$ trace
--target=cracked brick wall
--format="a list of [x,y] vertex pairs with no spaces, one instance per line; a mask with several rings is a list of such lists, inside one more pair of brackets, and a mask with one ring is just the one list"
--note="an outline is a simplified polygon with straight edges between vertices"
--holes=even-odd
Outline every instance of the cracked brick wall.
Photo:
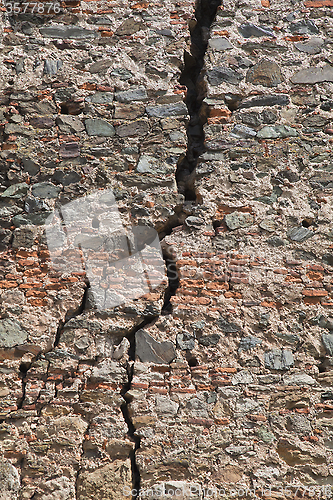
[[[244,496],[246,488],[266,499],[294,497],[298,485],[303,496],[329,496],[332,483],[333,342],[332,163],[332,0],[185,1],[157,2],[65,1],[47,11],[42,1],[36,14],[29,7],[11,14],[11,5],[1,7],[1,82],[0,105],[1,160],[0,229],[1,272],[0,293],[0,449],[1,457],[0,492],[4,500],[105,500],[149,495],[153,498],[195,498]],[[159,234],[169,279],[157,280],[155,289],[110,308],[99,308],[86,272],[73,265],[73,250],[67,249],[56,266],[47,241],[47,220],[58,208],[97,190],[114,193],[121,222],[128,232],[134,226],[153,227]],[[108,280],[115,261],[104,275],[108,255],[96,239],[86,254],[100,263],[93,269],[101,289],[120,294],[126,277],[121,268]],[[96,219],[88,216],[82,236],[98,234]],[[129,274],[135,283],[135,268]]]

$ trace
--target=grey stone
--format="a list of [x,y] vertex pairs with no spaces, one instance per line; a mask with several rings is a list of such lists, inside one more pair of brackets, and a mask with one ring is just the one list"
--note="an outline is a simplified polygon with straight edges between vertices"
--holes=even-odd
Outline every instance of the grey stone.
[[115,130],[112,124],[111,124],[105,120],[99,119],[89,119],[85,120],[85,125],[87,133],[90,136],[111,137],[115,135]]
[[142,362],[150,362],[158,364],[162,364],[169,363],[176,357],[176,352],[173,343],[169,341],[159,342],[157,341],[146,332],[142,329],[137,332],[135,336],[136,346],[136,354]]
[[134,101],[146,101],[148,100],[148,96],[145,88],[144,87],[141,87],[132,89],[126,91],[116,92],[115,96],[115,100],[119,102],[128,103],[130,103]]
[[199,340],[199,344],[206,347],[213,346],[217,345],[220,339],[220,335],[216,334],[209,334],[211,335],[206,335],[201,337]]
[[277,201],[279,196],[281,196],[282,192],[281,188],[278,186],[274,186],[273,190],[270,196],[264,196],[256,198],[256,200],[266,204],[271,205]]
[[17,74],[23,73],[25,70],[25,58],[21,58],[16,62],[15,69]]
[[178,347],[182,350],[190,350],[194,349],[195,345],[195,341],[193,337],[188,334],[184,333],[185,334],[182,333],[178,334],[177,335],[177,343]]
[[25,196],[27,193],[29,186],[25,183],[19,183],[9,186],[0,196],[3,198],[10,198],[19,199]]
[[107,92],[97,92],[94,94],[86,97],[84,101],[89,102],[95,104],[110,104],[113,102],[114,98],[114,93],[105,91]]
[[207,75],[209,83],[213,86],[217,86],[224,82],[236,85],[245,77],[242,74],[236,71],[226,67],[218,67],[207,71]]
[[278,118],[278,113],[272,110],[266,109],[264,109],[261,116],[264,123],[266,123],[271,124],[276,122]]
[[231,382],[233,385],[244,384],[249,384],[254,382],[254,378],[252,374],[247,370],[242,370],[238,372],[232,377]]
[[169,104],[153,106],[147,106],[146,111],[149,117],[163,118],[167,117],[176,116],[183,116],[188,114],[188,109],[185,103],[183,101]]
[[15,229],[13,235],[13,240],[12,244],[13,248],[21,248],[19,247],[27,248],[31,248],[34,244],[34,242],[36,234],[34,230],[30,228],[18,228],[20,229]]
[[94,236],[82,234],[80,234],[75,237],[74,242],[74,246],[79,246],[85,249],[97,250],[101,248],[105,241],[102,237],[98,236]]
[[89,72],[92,74],[100,73],[104,72],[103,73],[111,66],[112,66],[112,61],[110,60],[106,60],[102,59],[92,64],[91,65],[89,68]]
[[254,129],[251,128],[241,124],[236,124],[230,133],[230,135],[235,137],[252,138],[256,137],[257,133]]
[[237,325],[234,323],[230,322],[223,318],[220,318],[217,322],[217,326],[221,329],[223,333],[237,333],[241,331],[241,328]]
[[317,175],[310,178],[310,185],[315,189],[323,189],[321,188],[328,189],[332,189],[333,187],[333,174],[330,172],[326,172],[324,171],[317,174]]
[[317,54],[321,52],[321,46],[322,46],[324,42],[323,38],[315,37],[302,43],[300,42],[294,44],[297,49],[302,52],[304,52],[311,55]]
[[155,400],[156,402],[156,412],[161,414],[162,415],[175,416],[177,413],[179,406],[176,402],[171,400],[169,397],[162,395],[157,395]]
[[133,75],[130,71],[124,68],[115,68],[111,71],[110,76],[118,78],[123,81],[129,80]]
[[242,122],[253,127],[257,127],[262,124],[262,119],[260,113],[253,111],[249,111],[251,112],[244,112],[241,114],[241,118]]
[[305,415],[299,414],[293,414],[287,416],[287,429],[302,435],[308,435],[312,433],[312,430],[311,425],[308,419]]
[[29,173],[29,175],[33,176],[37,174],[40,169],[40,166],[35,162],[29,158],[23,156],[22,161],[24,171]]
[[258,323],[260,328],[262,329],[266,329],[270,324],[269,318],[270,320],[270,314],[268,313],[261,313],[260,316],[259,323]]
[[297,344],[299,341],[300,343],[300,338],[298,335],[294,334],[288,334],[281,332],[274,332],[274,335],[284,341],[290,344]]
[[62,60],[45,59],[44,64],[43,73],[49,75],[55,75],[63,65],[63,64]]
[[333,266],[333,254],[325,254],[322,256],[322,260],[324,264],[331,266]]
[[302,227],[294,227],[289,230],[287,234],[288,238],[293,241],[300,242],[304,241],[313,236],[314,232],[307,228],[300,226]]
[[11,463],[6,461],[5,459],[1,458],[0,465],[0,498],[4,500],[17,500],[20,488],[20,477],[18,471]]
[[244,24],[239,27],[238,30],[241,35],[245,38],[256,37],[263,37],[261,36],[270,37],[274,37],[276,36],[274,32],[270,29],[268,27],[262,26],[257,26],[251,23],[247,23],[249,24]]
[[230,214],[226,214],[225,217],[225,222],[227,226],[230,230],[234,230],[251,226],[254,222],[254,216],[248,213],[244,213],[235,211]]
[[281,370],[286,370],[290,368],[294,363],[294,359],[292,351],[283,349],[272,349],[274,350],[264,352],[264,357],[265,367],[270,369]]
[[56,123],[58,126],[61,132],[66,133],[64,134],[78,133],[82,132],[84,130],[84,126],[80,118],[70,115],[59,115],[56,119]]
[[215,248],[217,249],[224,252],[224,251],[228,251],[232,249],[237,247],[238,243],[237,239],[235,236],[231,235],[223,236],[224,235],[219,235],[213,240]]
[[322,336],[322,340],[325,348],[329,356],[333,356],[333,334],[323,334]]
[[12,222],[15,227],[20,227],[26,225],[44,225],[49,216],[53,213],[51,212],[43,212],[41,213],[27,214],[21,215],[17,215],[13,217]]
[[259,227],[269,232],[273,232],[275,231],[277,226],[275,220],[273,219],[268,219],[270,218],[266,219],[265,219],[259,223]]
[[194,216],[190,216],[185,219],[185,223],[187,227],[199,228],[203,226],[205,222],[202,218]]
[[311,115],[306,118],[303,120],[302,125],[305,127],[310,127],[321,128],[325,126],[330,120],[329,118],[318,114],[316,115]]
[[149,129],[149,124],[148,120],[140,119],[142,120],[136,120],[125,124],[119,125],[116,129],[116,134],[120,137],[140,137],[144,136],[148,133]]
[[308,19],[303,19],[303,20],[293,23],[290,26],[290,31],[295,34],[315,34],[319,33],[319,30],[312,20]]
[[273,126],[267,125],[260,129],[258,133],[257,132],[257,137],[261,139],[272,139],[279,138],[294,137],[298,136],[298,133],[296,129],[286,125],[277,125]]
[[233,45],[229,42],[227,38],[221,37],[219,38],[211,38],[209,41],[209,47],[210,47],[215,50],[220,51],[224,51],[233,48]]
[[28,337],[28,333],[22,326],[18,321],[10,318],[0,319],[0,346],[9,348],[23,343]]
[[41,183],[37,183],[33,185],[31,189],[32,195],[38,198],[47,199],[57,198],[61,190],[61,188],[49,182],[43,182]]
[[296,373],[288,374],[283,376],[283,381],[285,385],[313,385],[317,383],[316,380],[306,373],[302,372],[298,372]]
[[171,167],[163,161],[152,156],[145,155],[141,155],[137,166],[136,171],[140,173],[147,173],[155,175],[164,175],[173,171],[172,167]]
[[248,71],[246,75],[246,81],[253,84],[258,85],[262,85],[268,87],[274,87],[283,82],[283,77],[281,71],[279,67],[275,62],[268,59],[262,59],[252,67]]
[[242,101],[239,106],[239,109],[246,108],[256,107],[269,106],[276,106],[274,105],[285,106],[290,103],[290,99],[288,95],[284,94],[279,94],[277,95],[267,95],[259,96],[248,98]]
[[266,427],[262,426],[261,426],[257,431],[256,433],[259,439],[263,441],[268,444],[271,443],[274,439],[274,434],[267,429]]
[[333,82],[333,67],[327,64],[325,66],[319,67],[311,67],[302,70],[294,74],[291,78],[292,83],[299,84],[313,84],[323,82]]
[[250,350],[250,349],[254,348],[262,343],[262,340],[254,336],[246,336],[248,337],[243,337],[240,341],[238,349],[238,352]]
[[115,32],[116,35],[121,36],[127,35],[131,35],[141,30],[144,26],[142,22],[138,21],[133,18],[128,18],[119,26]]
[[96,34],[93,30],[89,30],[85,28],[72,25],[66,25],[68,26],[60,25],[55,25],[53,26],[43,27],[39,29],[40,33],[43,37],[51,38],[70,39],[88,39],[95,38]]

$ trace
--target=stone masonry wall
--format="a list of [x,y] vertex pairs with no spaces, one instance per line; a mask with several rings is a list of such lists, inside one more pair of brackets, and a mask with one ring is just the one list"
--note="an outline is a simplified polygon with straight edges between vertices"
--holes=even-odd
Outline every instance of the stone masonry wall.
[[[228,0],[94,1],[66,0],[60,3],[38,2],[35,13],[32,5],[8,3],[1,8],[0,151],[0,498],[6,500],[102,500],[126,498],[202,499],[211,498],[330,498],[333,481],[333,371],[333,195],[333,105],[333,0]],[[166,267],[160,265],[157,254],[148,254],[149,290],[143,288],[135,258],[122,265],[123,241],[144,238],[154,228],[159,234]],[[101,201],[98,211],[92,201],[74,249],[71,228],[60,218],[50,246],[50,220],[65,205],[88,198],[95,192]],[[113,242],[101,238],[104,224],[119,217]],[[70,243],[60,250],[66,237]]]

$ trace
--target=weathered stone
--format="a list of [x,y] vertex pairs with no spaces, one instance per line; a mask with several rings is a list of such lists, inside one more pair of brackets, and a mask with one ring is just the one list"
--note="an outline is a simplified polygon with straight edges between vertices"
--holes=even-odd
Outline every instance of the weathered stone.
[[17,500],[20,488],[20,477],[17,469],[9,462],[2,458],[0,464],[0,496],[3,500],[7,499],[13,500]]
[[0,346],[9,348],[23,343],[28,337],[28,333],[22,326],[19,322],[10,318],[0,319]]
[[94,94],[86,97],[84,101],[89,102],[95,104],[110,104],[113,102],[114,98],[114,93],[105,91],[106,92],[97,92]]
[[253,127],[257,127],[261,125],[262,123],[262,118],[260,114],[256,112],[252,111],[248,112],[244,112],[241,114],[241,118],[242,122]]
[[311,238],[314,234],[314,232],[307,228],[303,227],[293,227],[288,231],[287,235],[289,239],[293,241],[300,242],[304,241],[309,238]]
[[330,121],[328,117],[325,117],[321,115],[312,115],[305,118],[305,120],[301,124],[305,127],[316,127],[321,128],[323,127]]
[[147,106],[146,111],[149,117],[163,118],[167,117],[176,116],[183,116],[188,114],[188,108],[184,102],[173,103],[164,105],[152,106]]
[[322,336],[322,340],[325,348],[329,356],[333,356],[333,334],[323,334]]
[[268,106],[273,106],[277,105],[281,106],[285,106],[290,103],[290,99],[288,95],[282,94],[276,95],[269,95],[257,96],[249,98],[242,100],[239,106],[240,109],[245,108]]
[[57,198],[61,190],[61,188],[49,182],[43,182],[41,183],[37,183],[32,186],[31,191],[32,195],[38,198],[47,199]]
[[102,59],[92,64],[89,68],[89,72],[92,74],[100,73],[104,73],[108,68],[112,66],[112,61],[110,60],[106,60]]
[[123,119],[130,120],[135,119],[143,115],[145,111],[145,107],[141,104],[128,104],[116,103],[115,105],[115,109],[114,118],[117,119]]
[[269,232],[274,232],[276,229],[276,223],[274,219],[265,219],[259,223],[259,227]]
[[132,489],[131,467],[131,463],[129,459],[125,460],[117,460],[91,472],[89,471],[84,472],[80,471],[77,482],[77,500],[115,500],[116,498],[120,500],[126,500],[131,493]]
[[141,21],[137,21],[133,18],[129,18],[124,21],[123,22],[117,29],[115,32],[116,35],[121,36],[127,35],[131,35],[144,28],[144,26],[142,22]]
[[16,63],[15,68],[17,76],[18,75],[21,73],[25,72],[25,58],[20,58]]
[[295,414],[293,415],[288,415],[287,420],[287,429],[289,426],[289,429],[298,434],[305,435],[309,435],[312,433],[312,429],[310,423],[308,419],[305,415],[299,414]]
[[254,378],[252,374],[247,370],[241,370],[232,377],[231,382],[233,385],[244,384],[249,384],[254,383]]
[[179,334],[177,334],[177,346],[182,350],[190,350],[194,349],[195,345],[195,341],[193,337],[187,334],[181,333]]
[[256,37],[263,37],[261,36],[270,37],[275,37],[275,33],[270,29],[268,27],[262,26],[257,26],[251,23],[247,23],[249,24],[244,24],[239,27],[238,30],[241,35],[245,38]]
[[310,178],[310,185],[315,189],[332,189],[333,187],[333,174],[330,172],[326,172],[324,171]]
[[41,212],[43,213],[35,214],[31,214],[17,215],[13,217],[12,222],[16,228],[25,225],[44,225],[46,221],[51,214],[53,212]]
[[164,175],[173,171],[172,167],[171,167],[166,163],[152,156],[142,155],[139,160],[137,167],[136,166],[136,171],[140,173],[147,173],[155,175]]
[[120,125],[116,128],[116,134],[121,137],[141,137],[147,134],[149,130],[149,122],[146,120],[140,119],[142,120],[138,120],[124,124]]
[[59,115],[56,120],[56,123],[62,133],[70,134],[71,133],[79,133],[83,131],[84,130],[84,126],[80,118],[76,117],[77,116],[65,115]]
[[217,326],[221,329],[223,333],[237,333],[241,331],[241,329],[239,326],[232,322],[230,322],[227,320],[223,318],[220,318],[217,322]]
[[315,34],[319,33],[319,30],[312,20],[308,19],[303,19],[303,20],[293,23],[290,26],[290,30],[292,33],[303,34]]
[[62,60],[45,59],[44,64],[43,73],[49,75],[54,75],[60,70],[63,65],[63,64]]
[[291,78],[292,83],[299,84],[313,84],[323,82],[333,82],[333,66],[327,65],[320,67],[310,67],[302,70],[294,74]]
[[29,173],[29,175],[33,176],[37,174],[40,169],[40,166],[35,162],[29,158],[23,156],[22,161],[24,171]]
[[111,124],[105,120],[99,119],[88,119],[86,120],[85,121],[85,125],[87,133],[90,136],[109,137],[113,137],[115,134],[115,130],[112,124]]
[[116,92],[115,95],[115,100],[119,102],[126,103],[130,103],[134,101],[142,101],[144,102],[148,100],[148,96],[145,88],[144,87],[140,87],[138,88],[134,88],[126,91]]
[[262,426],[257,430],[257,434],[258,438],[268,444],[272,443],[274,439],[274,434],[267,429],[266,427]]
[[209,47],[210,47],[215,50],[220,51],[224,51],[233,48],[233,46],[226,38],[222,37],[218,38],[211,38],[209,41]]
[[235,230],[237,229],[251,226],[254,222],[254,216],[248,213],[239,212],[235,211],[225,216],[225,222],[229,229],[231,230]]
[[296,129],[286,125],[279,125],[271,126],[267,125],[260,129],[257,134],[257,137],[261,139],[272,139],[279,138],[294,137],[298,136],[298,133]]
[[224,82],[236,85],[245,77],[242,74],[236,71],[226,67],[218,67],[207,71],[207,75],[209,83],[213,86],[217,86]]
[[91,30],[73,25],[66,25],[68,26],[60,25],[51,26],[43,27],[39,29],[40,33],[43,37],[51,38],[70,39],[90,39],[96,36],[95,32]]
[[171,416],[175,416],[177,413],[179,406],[180,405],[173,401],[168,397],[160,395],[156,396],[156,409],[157,413],[161,414],[161,416],[166,415]]
[[273,61],[266,59],[262,59],[252,67],[248,71],[246,75],[246,81],[253,84],[266,86],[267,87],[274,87],[283,82],[283,77],[280,69],[277,63]]
[[10,198],[19,199],[25,196],[27,193],[29,186],[25,183],[17,183],[19,184],[14,184],[7,188],[0,196],[3,198]]
[[199,344],[208,347],[217,345],[220,339],[220,335],[216,334],[209,334],[211,335],[207,335],[200,337],[199,342]]
[[161,342],[156,341],[156,340],[143,330],[139,330],[135,335],[136,343],[136,354],[142,362],[150,362],[158,364],[162,364],[171,362],[176,356],[176,352],[173,343],[169,341]]
[[36,234],[34,230],[29,228],[21,228],[15,230],[12,244],[13,248],[21,248],[19,247],[27,248],[31,248],[34,244]]
[[80,152],[79,145],[77,142],[69,142],[67,143],[62,143],[60,149],[59,153],[62,158],[76,158],[76,157],[80,156]]
[[295,43],[295,46],[299,51],[307,53],[312,55],[317,54],[321,52],[321,47],[325,41],[321,38],[315,37],[307,41],[302,43],[301,42]]
[[316,384],[316,380],[306,373],[302,372],[298,372],[296,373],[289,374],[283,376],[283,381],[285,385],[290,385],[288,386],[297,385],[312,385]]
[[235,137],[252,138],[256,137],[257,133],[256,131],[251,128],[241,124],[236,124],[235,126],[229,134]]
[[238,349],[239,352],[244,351],[246,351],[256,347],[256,346],[261,344],[262,342],[262,340],[254,336],[246,336],[248,337],[243,337],[240,341]]
[[280,349],[272,349],[274,350],[264,352],[265,367],[270,369],[279,370],[286,370],[293,366],[294,362],[294,358],[292,353],[290,350]]

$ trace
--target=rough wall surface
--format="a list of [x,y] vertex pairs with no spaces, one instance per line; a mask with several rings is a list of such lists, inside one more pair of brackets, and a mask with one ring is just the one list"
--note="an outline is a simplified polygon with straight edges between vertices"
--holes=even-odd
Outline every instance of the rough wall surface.
[[[37,13],[13,3],[1,8],[0,125],[1,141],[0,248],[1,254],[0,315],[0,498],[16,500],[103,500],[135,497],[192,499],[253,497],[284,498],[298,497],[330,496],[333,470],[333,376],[333,294],[332,160],[333,110],[332,0],[165,1],[155,2],[70,1],[37,5]],[[90,214],[81,230],[87,258],[96,260],[92,272],[105,299],[101,307],[85,268],[73,266],[73,247],[57,254],[58,266],[51,257],[46,222],[60,207],[97,191],[114,194],[121,221],[129,235],[135,226],[154,228],[160,235],[169,281],[156,271],[154,288],[109,308],[105,296],[120,297],[127,281],[140,288],[137,268],[119,269],[99,240],[99,222]]]

